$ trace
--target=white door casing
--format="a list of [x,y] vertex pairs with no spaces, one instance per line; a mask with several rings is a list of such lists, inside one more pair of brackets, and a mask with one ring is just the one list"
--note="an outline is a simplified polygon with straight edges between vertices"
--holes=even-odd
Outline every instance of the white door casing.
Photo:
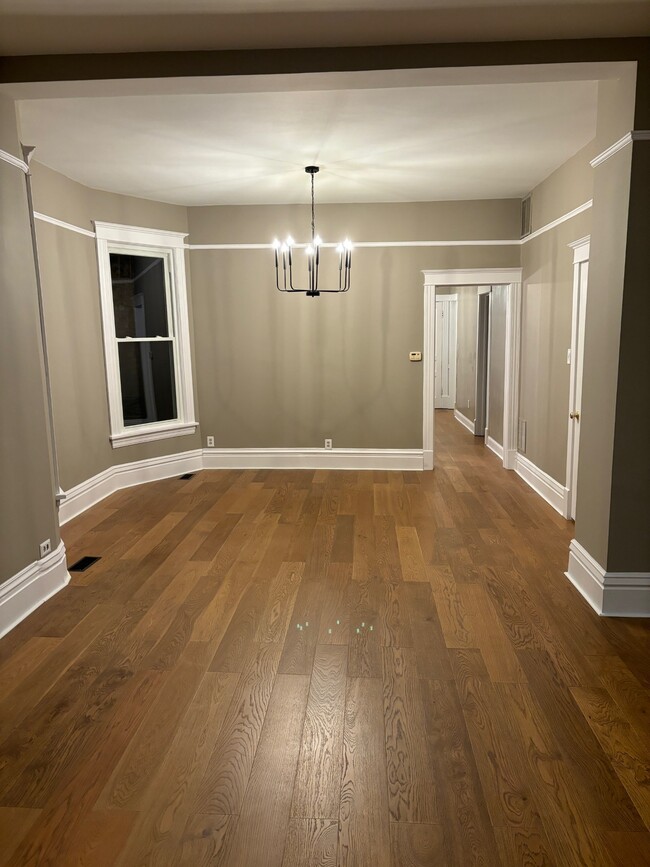
[[423,396],[423,470],[429,470],[434,468],[434,391],[435,369],[435,301],[437,288],[472,285],[507,285],[506,330],[506,353],[504,395],[504,453],[503,464],[505,468],[514,469],[516,450],[516,431],[518,412],[519,351],[521,323],[521,290],[522,268],[495,268],[434,271],[423,271],[424,283]]
[[456,389],[456,352],[457,330],[457,295],[436,295],[435,310],[436,321],[435,346],[435,408],[453,409],[455,405]]
[[574,251],[573,301],[570,357],[570,381],[567,456],[566,481],[567,492],[565,517],[575,521],[577,490],[577,483],[581,418],[581,405],[584,347],[584,339],[589,258],[590,236],[587,236],[569,245]]

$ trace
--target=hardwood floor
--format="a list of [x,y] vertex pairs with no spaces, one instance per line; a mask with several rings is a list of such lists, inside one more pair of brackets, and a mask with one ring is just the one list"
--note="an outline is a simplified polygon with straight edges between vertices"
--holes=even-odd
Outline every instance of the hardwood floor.
[[87,553],[103,558],[0,641],[0,865],[284,867],[409,867],[489,865],[650,865],[650,622],[598,618],[563,576],[572,528],[445,412],[437,413],[437,469],[433,472],[203,471],[189,481],[167,480],[117,493],[63,528],[70,563]]

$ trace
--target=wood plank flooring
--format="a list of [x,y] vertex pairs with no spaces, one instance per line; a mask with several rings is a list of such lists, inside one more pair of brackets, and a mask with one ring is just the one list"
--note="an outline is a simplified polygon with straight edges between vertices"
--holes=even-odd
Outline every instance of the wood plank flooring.
[[572,528],[447,413],[437,412],[437,467],[434,472],[204,471],[187,481],[172,479],[118,492],[64,527],[70,563],[87,553],[103,558],[0,641],[0,865],[284,867],[467,867],[471,865],[635,866],[650,862],[650,622],[597,618],[564,577]]

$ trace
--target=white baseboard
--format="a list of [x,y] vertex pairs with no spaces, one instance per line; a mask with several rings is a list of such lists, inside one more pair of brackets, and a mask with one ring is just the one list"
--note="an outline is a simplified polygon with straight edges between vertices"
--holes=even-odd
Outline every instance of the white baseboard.
[[61,541],[57,548],[47,556],[30,564],[18,573],[0,585],[0,637],[3,636],[48,599],[68,584],[70,577],[67,570],[65,546]]
[[65,492],[65,498],[61,503],[59,509],[59,521],[61,526],[113,493],[119,490],[143,483],[171,477],[189,472],[195,472],[203,468],[202,449],[192,451],[116,465],[77,485]]
[[504,455],[503,446],[491,437],[486,435],[485,442],[486,446],[498,457],[502,460]]
[[212,448],[203,450],[203,469],[304,469],[367,470],[422,470],[424,466],[424,454],[422,450],[390,449],[379,450],[369,449],[326,449],[316,448],[294,449],[289,448],[241,449]]
[[475,434],[475,423],[471,421],[462,414],[458,409],[454,409],[454,418],[467,429],[470,433]]
[[617,573],[607,572],[575,539],[570,542],[569,553],[569,561],[566,576],[598,614],[606,616],[635,617],[650,617],[650,573]]
[[567,517],[568,497],[567,489],[521,454],[517,454],[514,468],[518,475],[557,511],[564,517]]
[[61,526],[116,491],[146,482],[159,480],[203,469],[285,469],[422,470],[424,463],[423,450],[319,449],[217,449],[210,448],[133,462],[113,466],[66,491],[59,508],[59,521]]

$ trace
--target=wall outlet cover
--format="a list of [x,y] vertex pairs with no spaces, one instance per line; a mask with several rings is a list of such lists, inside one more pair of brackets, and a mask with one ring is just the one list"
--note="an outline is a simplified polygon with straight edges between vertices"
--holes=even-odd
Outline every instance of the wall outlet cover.
[[51,553],[51,543],[50,539],[46,539],[39,545],[40,557],[41,559]]
[[215,440],[214,436],[207,436],[207,447],[212,449],[215,445]]
[[324,444],[325,449],[332,449],[333,445],[332,444],[332,439],[326,438],[325,441],[325,446]]

